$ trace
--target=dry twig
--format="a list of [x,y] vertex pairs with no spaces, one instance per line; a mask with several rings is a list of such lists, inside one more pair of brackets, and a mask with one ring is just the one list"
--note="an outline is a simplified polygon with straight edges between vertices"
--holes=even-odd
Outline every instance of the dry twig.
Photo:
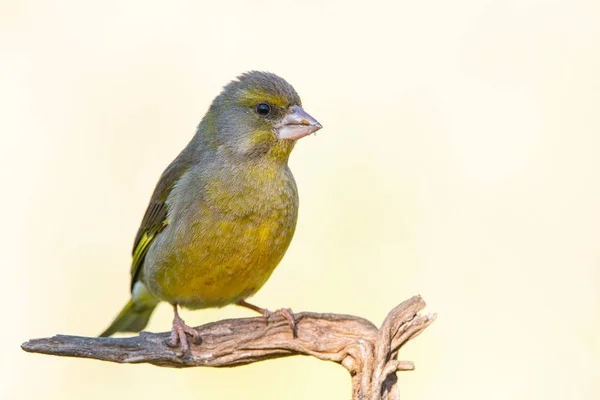
[[275,317],[266,324],[264,318],[249,318],[218,321],[198,327],[202,342],[191,346],[190,351],[184,355],[178,348],[172,348],[167,345],[169,333],[156,333],[142,332],[139,336],[126,338],[95,338],[59,335],[49,338],[33,339],[23,344],[21,349],[31,352],[61,356],[90,358],[120,363],[149,363],[164,367],[189,367],[196,366],[229,367],[247,364],[263,360],[296,355],[310,355],[322,360],[333,361],[342,365],[349,371],[352,378],[353,399],[367,400],[398,399],[396,371],[414,370],[413,362],[397,360],[398,351],[408,341],[416,336],[434,321],[435,314],[417,315],[426,306],[420,296],[416,296],[393,308],[379,329],[365,319],[353,316],[333,314],[301,313],[295,315],[298,325],[298,337],[294,339],[287,320],[282,317]]

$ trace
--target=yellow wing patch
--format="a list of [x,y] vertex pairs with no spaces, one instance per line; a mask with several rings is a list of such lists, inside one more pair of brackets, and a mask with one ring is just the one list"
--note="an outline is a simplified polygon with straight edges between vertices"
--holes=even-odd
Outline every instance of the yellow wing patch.
[[133,257],[131,271],[132,276],[136,275],[137,271],[141,264],[148,250],[150,245],[153,241],[158,233],[160,233],[164,227],[168,225],[168,219],[165,219],[158,229],[147,232],[144,233],[140,239],[138,244],[133,253]]

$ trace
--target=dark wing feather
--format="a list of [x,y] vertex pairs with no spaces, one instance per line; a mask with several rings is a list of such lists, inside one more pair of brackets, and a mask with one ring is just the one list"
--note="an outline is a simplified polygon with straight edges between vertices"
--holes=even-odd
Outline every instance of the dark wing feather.
[[131,289],[137,280],[148,249],[153,240],[168,223],[167,217],[168,211],[166,201],[172,189],[176,183],[187,170],[190,165],[183,153],[173,161],[162,174],[152,196],[136,236],[132,253],[133,257],[131,269]]

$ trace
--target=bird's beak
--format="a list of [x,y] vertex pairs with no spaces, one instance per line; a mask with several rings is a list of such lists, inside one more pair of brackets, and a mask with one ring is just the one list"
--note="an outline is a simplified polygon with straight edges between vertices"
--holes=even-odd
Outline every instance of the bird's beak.
[[296,105],[289,108],[288,112],[277,127],[278,135],[279,139],[286,139],[297,140],[303,137],[311,134],[322,128],[322,125],[315,119],[307,113],[299,106]]

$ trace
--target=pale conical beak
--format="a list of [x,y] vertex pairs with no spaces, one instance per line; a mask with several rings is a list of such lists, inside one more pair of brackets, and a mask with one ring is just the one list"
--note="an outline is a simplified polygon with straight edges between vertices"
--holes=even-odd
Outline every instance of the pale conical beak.
[[293,106],[288,110],[288,114],[283,118],[281,122],[276,128],[278,132],[278,137],[281,139],[286,139],[297,140],[303,137],[311,134],[322,128],[322,125],[315,119],[307,113],[299,106]]

